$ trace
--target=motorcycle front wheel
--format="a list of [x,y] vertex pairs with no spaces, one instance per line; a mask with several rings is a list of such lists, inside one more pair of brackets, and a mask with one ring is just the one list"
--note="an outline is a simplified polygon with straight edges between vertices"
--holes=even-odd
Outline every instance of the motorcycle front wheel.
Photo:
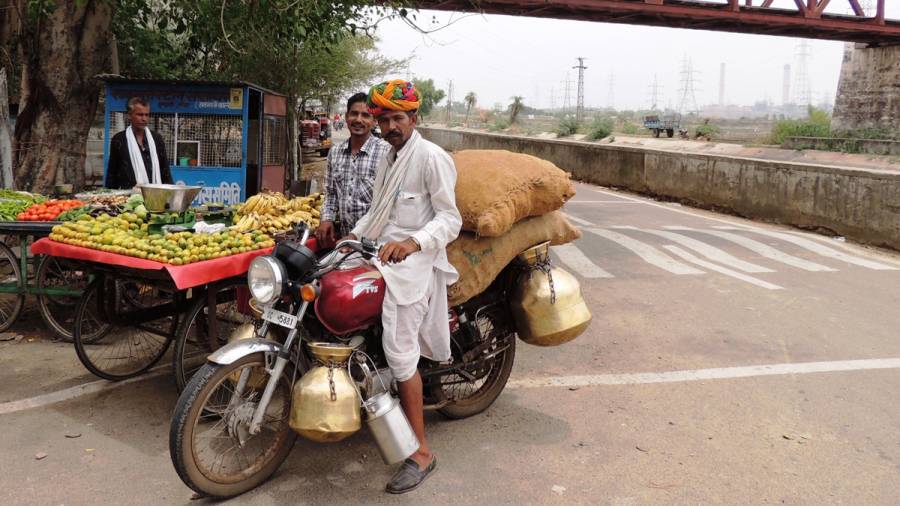
[[[254,353],[228,365],[207,363],[191,379],[179,397],[170,427],[170,455],[178,475],[187,486],[201,495],[214,498],[226,498],[236,496],[253,489],[271,476],[288,456],[296,439],[296,434],[288,425],[291,407],[291,386],[288,377],[282,377],[265,412],[261,431],[255,435],[249,435],[250,420],[269,378],[263,353]],[[247,374],[246,386],[240,394],[235,392],[242,374]]]

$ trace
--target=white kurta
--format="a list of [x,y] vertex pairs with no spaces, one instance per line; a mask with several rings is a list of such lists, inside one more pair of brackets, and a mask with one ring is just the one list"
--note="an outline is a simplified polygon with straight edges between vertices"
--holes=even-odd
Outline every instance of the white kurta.
[[[388,222],[377,241],[381,244],[415,237],[422,249],[397,264],[383,264],[376,260],[375,265],[384,277],[389,291],[384,304],[395,304],[399,306],[421,305],[424,298],[429,308],[418,329],[418,340],[413,336],[390,336],[391,327],[404,334],[413,330],[404,322],[385,321],[385,352],[392,370],[399,380],[405,380],[398,371],[409,371],[411,359],[413,374],[420,354],[436,361],[450,360],[450,338],[447,314],[446,287],[458,280],[458,274],[447,258],[446,246],[458,236],[462,221],[455,200],[456,169],[452,159],[444,150],[414,132],[404,148],[416,143],[414,154],[408,161],[407,172],[393,205]],[[379,170],[392,170],[398,155],[392,148]],[[358,237],[370,218],[368,213],[360,219],[353,231]],[[393,311],[397,318],[403,318],[409,311]],[[419,345],[407,350],[416,340]],[[392,344],[401,349],[389,350]],[[390,317],[391,309],[384,315]]]

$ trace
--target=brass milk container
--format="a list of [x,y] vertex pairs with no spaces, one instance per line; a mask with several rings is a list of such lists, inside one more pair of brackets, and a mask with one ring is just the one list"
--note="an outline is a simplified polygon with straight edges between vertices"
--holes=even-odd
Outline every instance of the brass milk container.
[[292,406],[289,424],[292,429],[308,439],[318,442],[337,442],[357,432],[361,427],[361,398],[347,369],[348,361],[354,351],[352,347],[338,344],[315,342],[308,345],[319,364],[302,376],[294,385]]
[[510,308],[515,321],[519,337],[528,344],[540,346],[556,346],[573,340],[585,330],[590,323],[592,316],[582,296],[579,282],[574,276],[562,269],[551,265],[549,254],[549,241],[528,249],[518,255],[515,262],[524,270],[519,276],[512,291],[510,299]]

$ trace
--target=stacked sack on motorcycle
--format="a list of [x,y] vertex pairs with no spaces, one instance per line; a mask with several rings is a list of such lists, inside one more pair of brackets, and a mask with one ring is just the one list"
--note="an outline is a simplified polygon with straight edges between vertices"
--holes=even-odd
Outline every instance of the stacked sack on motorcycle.
[[466,150],[452,154],[457,170],[456,201],[463,219],[462,232],[447,248],[448,258],[460,274],[459,281],[447,289],[451,306],[461,304],[484,291],[514,259],[519,272],[510,302],[520,337],[527,343],[544,346],[558,345],[577,337],[589,324],[591,316],[583,300],[578,282],[572,275],[549,263],[549,246],[566,244],[581,237],[581,231],[570,224],[560,209],[576,192],[567,173],[547,161],[528,155],[500,150]]

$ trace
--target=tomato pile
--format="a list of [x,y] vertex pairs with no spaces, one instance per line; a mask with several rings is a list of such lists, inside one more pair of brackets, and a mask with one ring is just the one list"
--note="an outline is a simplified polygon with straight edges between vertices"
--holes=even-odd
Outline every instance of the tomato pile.
[[77,207],[81,207],[85,204],[78,200],[48,200],[42,203],[32,205],[17,215],[17,220],[22,221],[53,221],[62,213]]

